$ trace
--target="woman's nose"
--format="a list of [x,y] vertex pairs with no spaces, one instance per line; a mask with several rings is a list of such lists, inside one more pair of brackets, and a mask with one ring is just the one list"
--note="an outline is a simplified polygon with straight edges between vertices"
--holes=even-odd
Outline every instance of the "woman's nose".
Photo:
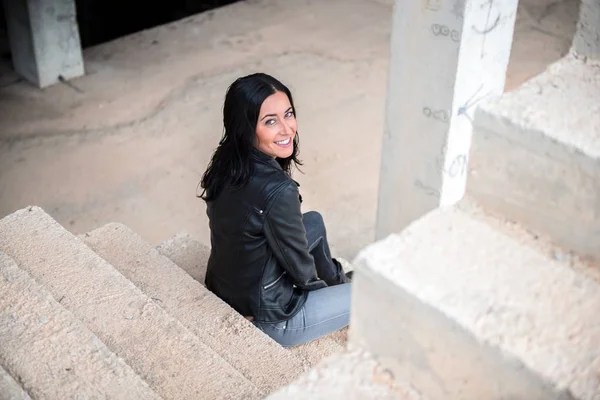
[[293,134],[293,126],[288,122],[284,122],[283,124],[284,128],[284,132],[286,135],[290,135]]

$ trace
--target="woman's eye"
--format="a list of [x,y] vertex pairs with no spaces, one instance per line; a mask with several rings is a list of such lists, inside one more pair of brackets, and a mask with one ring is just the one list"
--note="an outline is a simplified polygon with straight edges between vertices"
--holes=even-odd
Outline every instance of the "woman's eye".
[[293,117],[294,115],[293,111],[290,111],[286,113],[285,116],[287,118]]
[[266,121],[265,124],[266,125],[271,126],[275,124],[275,120],[274,119],[270,119]]

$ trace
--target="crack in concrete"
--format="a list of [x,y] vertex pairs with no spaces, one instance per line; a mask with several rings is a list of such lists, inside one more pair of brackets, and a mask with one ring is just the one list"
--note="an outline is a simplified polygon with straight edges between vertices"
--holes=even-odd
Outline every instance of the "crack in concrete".
[[30,142],[35,140],[62,139],[75,137],[86,138],[93,135],[98,138],[115,135],[121,130],[143,124],[157,117],[183,97],[202,80],[209,80],[219,76],[229,74],[249,64],[264,64],[265,58],[276,59],[282,57],[309,55],[344,64],[349,64],[365,62],[371,63],[371,58],[342,58],[311,49],[298,51],[284,51],[239,62],[226,67],[200,73],[186,78],[180,86],[173,89],[159,101],[152,111],[141,117],[130,121],[118,123],[111,126],[88,129],[73,129],[51,132],[36,132],[28,134],[11,136],[4,138],[0,138],[0,145],[8,145],[9,150],[17,143]]

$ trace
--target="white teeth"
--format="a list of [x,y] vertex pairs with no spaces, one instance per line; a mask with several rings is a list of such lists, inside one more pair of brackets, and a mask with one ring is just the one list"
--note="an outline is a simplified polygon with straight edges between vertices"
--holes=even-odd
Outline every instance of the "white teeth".
[[291,139],[289,138],[282,141],[276,142],[275,142],[276,144],[281,145],[287,145],[290,141]]

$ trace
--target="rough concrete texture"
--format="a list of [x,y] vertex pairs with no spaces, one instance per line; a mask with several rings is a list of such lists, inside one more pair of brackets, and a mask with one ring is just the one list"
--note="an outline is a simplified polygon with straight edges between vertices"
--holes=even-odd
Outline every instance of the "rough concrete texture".
[[[123,222],[153,245],[183,230],[202,243],[210,243],[204,204],[195,197],[196,186],[221,135],[221,109],[226,87],[240,74],[263,69],[277,75],[293,89],[297,108],[304,174],[294,174],[300,182],[306,211],[314,208],[324,214],[331,243],[348,260],[373,240],[376,210],[393,1],[349,0],[308,1],[263,0],[242,2],[84,50],[87,75],[71,81],[78,91],[66,85],[56,85],[40,91],[21,81],[0,89],[0,217],[30,204],[39,204],[73,233],[83,233],[113,221]],[[577,18],[578,1],[521,0],[507,80],[509,90],[540,71],[569,51]]]
[[582,0],[580,11],[580,17],[577,26],[577,31],[574,38],[572,51],[579,57],[582,57],[600,60],[600,2],[597,0]]
[[[177,265],[184,270],[203,285],[208,258],[210,254],[210,249],[196,241],[188,234],[181,233],[163,241],[157,248],[160,253],[168,257]],[[304,362],[304,366],[313,366],[329,355],[341,351],[346,347],[347,341],[347,328],[313,341],[293,348],[285,349]],[[348,261],[342,258],[338,257],[345,271],[350,271],[354,268]],[[232,311],[227,306],[227,312]],[[333,248],[331,252],[335,255]]]
[[0,366],[0,400],[32,400],[28,393],[24,391],[21,387],[5,369]]
[[482,105],[477,114],[470,163],[469,194],[486,209],[523,223],[535,231],[548,235],[560,245],[584,255],[600,259],[600,158],[600,63],[585,62],[569,56],[552,66],[545,72],[513,92],[506,94],[498,101]]
[[118,270],[171,315],[175,317],[201,340],[265,393],[269,393],[295,379],[305,368],[301,361],[272,340],[198,282],[136,234],[125,226],[113,223],[86,234],[84,240],[86,244]]
[[59,76],[66,79],[82,76],[84,72],[83,59],[76,16],[76,5],[74,0],[61,1],[47,0],[10,0],[4,2],[12,59],[15,70],[22,76],[41,88],[59,82]]
[[208,260],[210,256],[210,247],[206,246],[195,240],[189,234],[181,233],[163,241],[157,246],[157,250],[186,272],[197,281],[204,285]]
[[356,260],[358,272],[354,289],[351,343],[362,343],[377,356],[381,355],[395,359],[394,371],[432,398],[451,398],[459,393],[463,399],[497,399],[504,398],[541,399],[560,398],[597,399],[600,392],[600,316],[600,286],[596,282],[475,218],[456,209],[434,211],[405,230],[365,249]]
[[[123,361],[112,352],[72,314],[63,308],[43,287],[38,284],[24,271],[20,269],[10,257],[0,251],[0,310],[0,362],[13,376],[17,376],[24,389],[36,399],[101,398],[124,399],[157,399],[161,398]],[[0,383],[0,399],[3,391]]]
[[600,284],[600,269],[598,266],[598,262],[588,257],[583,256],[565,248],[559,246],[547,235],[540,234],[532,231],[522,224],[508,219],[505,216],[494,213],[484,209],[470,196],[466,196],[461,202],[457,204],[458,208],[484,221],[495,229],[496,229],[543,254],[547,257],[556,260],[578,272],[586,275]]
[[0,249],[11,257],[68,310],[78,318],[114,352],[124,359],[160,396],[170,399],[189,398],[260,398],[261,392],[242,375],[216,354],[180,323],[104,260],[77,238],[68,232],[38,207],[30,207],[18,211],[0,220]]
[[345,349],[347,341],[347,328],[310,342],[297,346],[289,348],[289,351],[297,357],[303,360],[307,365],[314,366],[318,364],[323,359],[333,354],[341,352]]
[[320,399],[324,400],[335,399],[355,400],[368,399],[424,400],[424,398],[407,385],[403,385],[394,381],[393,373],[383,367],[368,353],[358,350],[334,355],[324,360],[315,368],[305,374],[292,384],[280,390],[267,398],[267,400],[279,400],[288,399],[307,400]]

